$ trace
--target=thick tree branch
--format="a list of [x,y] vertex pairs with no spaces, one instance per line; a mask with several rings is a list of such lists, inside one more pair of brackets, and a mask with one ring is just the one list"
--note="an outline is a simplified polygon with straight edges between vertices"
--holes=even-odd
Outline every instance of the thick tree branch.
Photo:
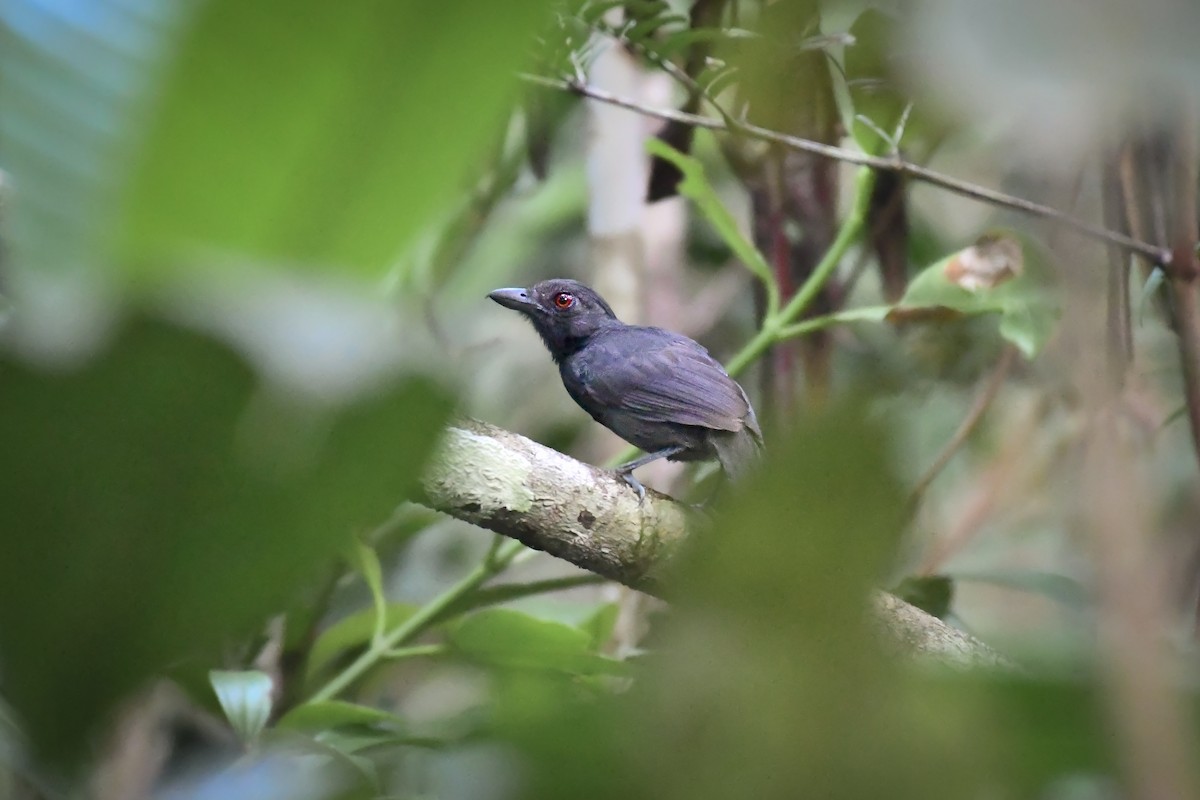
[[649,488],[641,507],[633,490],[613,472],[590,466],[521,436],[478,421],[464,421],[448,429],[442,448],[423,481],[427,504],[450,515],[517,540],[607,578],[653,594],[658,593],[660,575],[669,555],[685,537],[688,508]]
[[646,116],[712,130],[725,131],[842,161],[904,176],[936,186],[972,199],[1050,220],[1090,238],[1123,248],[1161,265],[1169,264],[1173,256],[1171,251],[1072,216],[1057,209],[962,180],[896,157],[879,157],[848,149],[789,135],[734,119],[732,127],[726,120],[670,109],[650,107],[640,103],[576,81],[557,80],[534,75],[523,75],[524,80],[544,87],[569,92],[601,102],[628,109]]
[[[549,553],[599,575],[652,594],[662,594],[662,577],[673,553],[686,538],[691,509],[651,489],[640,507],[634,493],[613,472],[591,466],[518,435],[478,421],[462,421],[451,427],[423,482],[424,502],[431,507]],[[884,641],[900,654],[921,657],[946,666],[1013,666],[980,642],[895,597],[880,592],[875,603],[875,618]]]

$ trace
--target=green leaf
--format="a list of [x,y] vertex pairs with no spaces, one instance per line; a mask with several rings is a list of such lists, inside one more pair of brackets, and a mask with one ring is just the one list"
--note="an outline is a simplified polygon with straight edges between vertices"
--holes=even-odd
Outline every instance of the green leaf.
[[227,719],[243,742],[249,744],[256,740],[268,721],[272,706],[272,679],[265,673],[257,670],[245,671],[226,671],[214,670],[209,673],[210,681]]
[[44,372],[10,359],[0,360],[0,467],[7,479],[0,483],[0,651],[4,656],[4,691],[40,753],[64,758],[76,752],[117,697],[187,656],[205,656],[230,639],[254,631],[351,543],[354,533],[378,524],[411,491],[452,403],[419,381],[380,387],[375,394],[343,409],[297,408],[299,397],[271,402],[243,360],[210,339],[156,322],[141,320],[128,323],[107,351],[81,370]]
[[[579,18],[589,25],[601,24],[603,18],[612,8],[625,8],[629,0],[598,0],[598,2],[584,2],[579,11]],[[654,4],[639,2],[631,5],[635,10]]]
[[375,618],[372,633],[372,641],[377,641],[382,638],[387,626],[387,600],[384,592],[382,568],[375,550],[359,541],[355,541],[354,556],[359,571],[362,575],[371,593]]
[[393,713],[369,706],[335,700],[306,703],[290,711],[274,726],[273,731],[280,734],[305,733],[312,735],[320,742],[333,746],[344,752],[353,753],[368,747],[405,745],[426,748],[444,747],[445,741],[436,735],[414,734],[406,720]]
[[686,28],[689,21],[687,15],[672,13],[668,5],[664,3],[658,8],[654,9],[647,15],[637,15],[635,23],[622,33],[629,42],[638,43],[649,40],[660,32],[663,27],[673,26],[677,29]]
[[378,726],[394,731],[404,730],[405,721],[396,715],[380,709],[342,701],[333,700],[329,701],[307,703],[295,708],[282,717],[275,727],[280,729],[300,731],[323,731],[352,726]]
[[709,96],[718,97],[742,79],[743,71],[740,66],[717,63],[703,70],[696,80]]
[[658,139],[650,138],[645,146],[649,152],[674,164],[684,176],[678,187],[680,193],[694,202],[723,240],[748,269],[763,283],[774,300],[772,306],[778,303],[778,292],[771,269],[762,255],[743,235],[734,217],[723,204],[705,175],[703,165],[696,159],[686,155]]
[[233,255],[310,268],[351,266],[367,277],[380,276],[423,225],[435,217],[502,129],[518,87],[516,74],[534,35],[549,19],[546,3],[533,0],[506,2],[502,14],[484,0],[457,3],[361,2],[344,5],[314,0],[210,0],[198,3],[162,3],[151,0],[92,0],[87,14],[32,0],[13,0],[0,11],[7,30],[0,62],[5,113],[0,125],[0,152],[22,195],[13,223],[22,261],[33,267],[90,267],[115,257],[140,275],[157,277],[185,261],[195,267],[197,256]]
[[146,139],[128,198],[123,253],[146,262],[193,255],[197,248],[216,248],[260,258],[306,264],[348,264],[377,277],[463,182],[486,143],[500,131],[504,114],[513,99],[525,42],[543,20],[544,4],[528,0],[506,3],[503,15],[487,2],[435,4],[376,2],[341,5],[315,0],[210,0],[196,16],[180,48]]
[[743,39],[760,39],[760,35],[752,31],[736,28],[690,28],[684,30],[671,32],[659,39],[647,43],[661,58],[672,58],[696,43],[720,43]]
[[451,630],[449,640],[452,647],[468,659],[507,668],[546,670],[576,674],[626,674],[627,666],[622,662],[596,655],[592,652],[592,639],[587,632],[565,624],[547,621],[508,609],[491,609],[474,614],[466,618]]
[[[371,642],[376,628],[378,611],[373,607],[352,614],[333,624],[318,637],[309,654],[306,672],[306,685],[312,685],[332,663],[337,658],[348,651],[368,646]],[[384,629],[389,630],[404,622],[418,609],[416,605],[405,603],[388,603],[384,615]]]
[[1035,357],[1053,333],[1060,311],[1053,293],[1053,278],[1041,249],[1030,241],[1010,232],[1000,231],[985,234],[976,244],[952,254],[925,269],[912,280],[905,294],[888,315],[891,322],[951,320],[966,316],[999,315],[998,334],[1014,345],[1028,358]]
[[1015,346],[1027,358],[1034,358],[1053,334],[1059,317],[1059,309],[1050,301],[1039,293],[1032,292],[1024,296],[1019,296],[1015,293],[1006,298],[1001,315],[999,330],[1000,335]]
[[172,44],[184,4],[137,0],[116,3],[99,0],[73,6],[36,0],[8,0],[0,6],[0,26],[4,31],[0,57],[0,96],[4,96],[4,114],[0,116],[0,164],[19,188],[20,202],[8,203],[4,210],[6,239],[18,261],[32,269],[57,271],[94,268],[105,256],[118,223],[118,201],[129,150],[146,97],[162,64],[162,53]]
[[[1064,786],[1069,779],[1091,776],[1098,786],[1114,786],[1113,780],[1118,773],[1118,748],[1105,721],[1111,718],[1108,703],[1096,680],[1085,675],[1061,680],[1050,677],[976,670],[941,675],[927,687],[928,696],[944,693],[962,702],[987,703],[979,711],[978,721],[989,719],[1000,723],[995,730],[1002,738],[991,743],[993,753],[1002,753],[1004,783],[1014,797],[1044,796],[1048,786]],[[1104,794],[1104,790],[1082,792],[1082,796]],[[1072,796],[1072,792],[1064,790],[1058,796]],[[993,713],[984,715],[983,708],[991,708]]]

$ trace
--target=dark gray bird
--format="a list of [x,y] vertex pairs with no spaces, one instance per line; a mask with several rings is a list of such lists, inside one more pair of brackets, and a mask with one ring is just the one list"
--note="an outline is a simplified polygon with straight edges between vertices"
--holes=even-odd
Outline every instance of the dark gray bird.
[[735,480],[748,468],[762,448],[761,431],[746,393],[702,347],[690,338],[658,328],[627,325],[618,320],[609,305],[592,289],[574,280],[551,279],[526,289],[509,288],[493,291],[488,296],[501,305],[519,311],[530,320],[558,366],[564,386],[572,398],[597,421],[627,441],[646,451],[645,455],[616,469],[643,499],[645,490],[632,474],[634,469],[661,458],[676,461],[718,460],[726,474]]

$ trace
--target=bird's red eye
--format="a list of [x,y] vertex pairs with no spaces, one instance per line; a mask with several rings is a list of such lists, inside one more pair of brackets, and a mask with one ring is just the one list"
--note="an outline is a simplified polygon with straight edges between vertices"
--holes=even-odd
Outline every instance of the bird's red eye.
[[557,308],[564,310],[571,308],[575,304],[576,300],[572,294],[564,292],[560,292],[554,298],[554,303]]

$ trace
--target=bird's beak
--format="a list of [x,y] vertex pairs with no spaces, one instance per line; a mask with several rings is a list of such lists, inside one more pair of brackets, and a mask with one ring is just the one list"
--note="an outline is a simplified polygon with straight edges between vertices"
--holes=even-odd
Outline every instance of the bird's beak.
[[528,290],[521,288],[502,288],[489,293],[488,297],[502,306],[525,313],[528,313],[537,308],[536,304],[529,295]]

